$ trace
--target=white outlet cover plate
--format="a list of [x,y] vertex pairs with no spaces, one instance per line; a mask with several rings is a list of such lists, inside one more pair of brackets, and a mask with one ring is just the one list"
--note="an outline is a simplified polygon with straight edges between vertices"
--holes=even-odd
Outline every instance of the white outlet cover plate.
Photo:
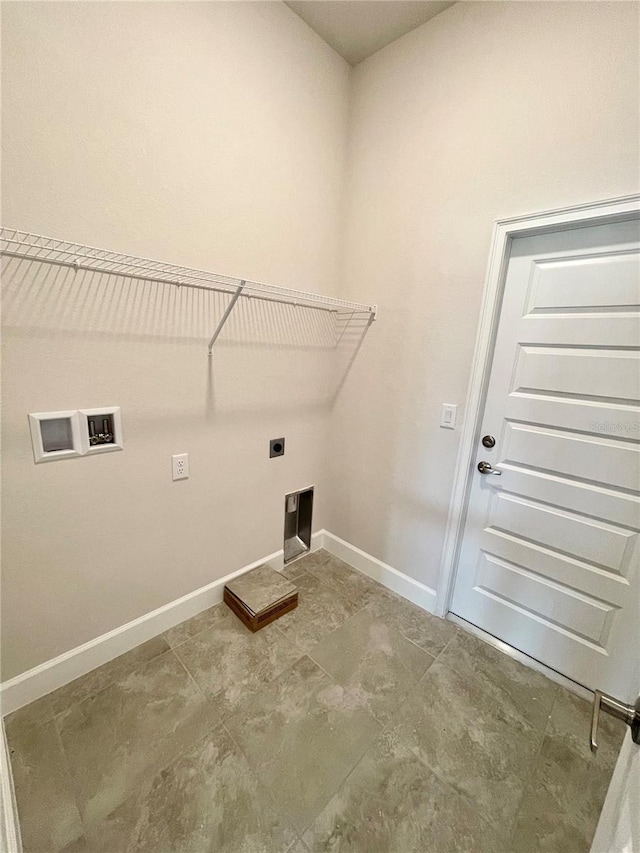
[[457,408],[457,404],[449,404],[443,403],[442,408],[440,426],[441,428],[454,429],[456,420]]
[[189,478],[189,457],[188,453],[172,455],[172,477],[173,481]]

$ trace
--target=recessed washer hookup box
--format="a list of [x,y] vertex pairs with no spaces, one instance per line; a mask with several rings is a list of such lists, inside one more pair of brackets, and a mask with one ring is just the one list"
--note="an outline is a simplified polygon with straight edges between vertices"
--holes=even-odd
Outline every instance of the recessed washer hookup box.
[[268,566],[260,566],[234,579],[225,586],[223,598],[225,602],[244,624],[254,633],[298,606],[298,592],[296,586],[283,576]]

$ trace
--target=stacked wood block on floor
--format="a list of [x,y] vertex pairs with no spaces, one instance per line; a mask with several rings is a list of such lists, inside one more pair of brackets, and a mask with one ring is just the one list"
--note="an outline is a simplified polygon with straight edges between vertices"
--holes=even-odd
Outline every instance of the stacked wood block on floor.
[[254,633],[298,606],[298,594],[296,585],[268,566],[261,566],[240,576],[227,584],[224,589],[224,601],[249,629]]

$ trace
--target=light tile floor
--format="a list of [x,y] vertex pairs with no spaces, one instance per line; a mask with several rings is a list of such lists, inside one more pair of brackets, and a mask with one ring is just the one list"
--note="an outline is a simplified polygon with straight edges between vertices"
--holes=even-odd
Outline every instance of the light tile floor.
[[450,623],[430,616],[323,551],[297,561],[283,572],[299,585],[300,607],[253,635],[222,603],[6,718],[25,853],[312,853],[346,851],[353,853],[587,853],[625,728],[605,716],[597,758],[588,751],[589,705]]

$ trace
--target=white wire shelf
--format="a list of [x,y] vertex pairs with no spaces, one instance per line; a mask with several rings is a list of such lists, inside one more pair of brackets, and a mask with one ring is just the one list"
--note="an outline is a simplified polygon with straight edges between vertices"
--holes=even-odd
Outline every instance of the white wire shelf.
[[211,356],[214,344],[239,298],[252,299],[327,311],[349,319],[360,315],[370,323],[376,319],[377,307],[307,292],[250,281],[97,248],[2,226],[0,230],[0,256],[38,262],[51,265],[154,283],[214,292],[229,295],[229,301],[207,347]]

